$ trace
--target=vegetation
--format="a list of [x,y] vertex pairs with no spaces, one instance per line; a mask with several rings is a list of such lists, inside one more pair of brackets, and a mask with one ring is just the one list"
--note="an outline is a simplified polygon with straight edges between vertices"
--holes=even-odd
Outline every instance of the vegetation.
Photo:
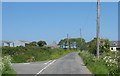
[[[97,39],[95,38],[89,42],[87,42],[85,47],[87,47],[83,50],[86,50],[95,55],[96,55],[96,47]],[[104,52],[109,52],[110,50],[109,51],[110,45],[110,41],[107,39],[100,39],[100,54],[102,54]]]
[[70,52],[75,51],[73,50],[66,50],[66,51],[63,49],[58,48],[52,49],[49,47],[45,47],[33,46],[29,46],[25,47],[21,46],[19,47],[3,47],[2,50],[3,55],[10,55],[12,58],[12,62],[14,63],[29,62],[40,61],[53,59],[58,58]]
[[37,46],[42,47],[48,44],[44,41],[37,41],[39,42],[34,41],[30,43],[27,43],[24,45],[29,46]]
[[98,74],[103,74],[113,76],[114,76],[118,75],[116,76],[120,75],[120,71],[119,71],[117,62],[117,58],[115,54],[116,53],[111,52],[107,53],[102,53],[104,54],[100,55],[100,59],[99,60],[93,55],[95,54],[90,54],[90,53],[86,51],[83,51],[78,54],[82,57],[82,58],[85,64],[92,73],[97,75]]
[[[98,61],[94,55],[89,53],[90,52],[85,51],[87,52],[83,51],[78,54],[82,57],[82,58],[84,62],[85,66],[87,66],[90,71],[94,74],[108,74],[110,72],[108,70],[101,60]],[[93,65],[94,65],[94,66],[93,67]]]
[[42,47],[48,44],[44,41],[39,41],[37,42],[38,46]]
[[30,43],[26,43],[25,46],[37,46],[37,42],[35,41],[34,41]]
[[[7,76],[7,75],[5,75],[5,74],[16,74],[16,72],[11,68],[11,57],[10,56],[4,56],[3,58],[2,57],[0,57],[1,60],[3,60],[0,62],[0,75],[2,75],[2,76]],[[4,74],[4,75],[3,74]]]
[[65,38],[65,39],[60,40],[59,44],[61,48],[65,48],[74,49],[82,49],[80,50],[84,49],[85,44],[85,40],[82,38],[68,38],[70,39]]
[[95,38],[91,41],[86,43],[84,51],[81,51],[79,54],[82,58],[85,64],[92,73],[95,74],[99,75],[102,74],[113,76],[118,75],[120,75],[120,71],[118,67],[118,59],[119,57],[118,52],[112,52],[109,50],[110,46],[110,43],[108,39],[100,39],[100,57],[101,58],[97,59],[96,54],[96,38]]

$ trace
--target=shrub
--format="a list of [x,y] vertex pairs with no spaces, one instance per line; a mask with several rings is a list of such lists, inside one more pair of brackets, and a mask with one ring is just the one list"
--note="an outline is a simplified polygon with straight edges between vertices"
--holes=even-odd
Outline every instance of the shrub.
[[51,49],[50,47],[46,47],[32,46],[28,46],[24,47],[20,46],[21,47],[4,47],[2,48],[3,52],[2,51],[3,55],[10,55],[12,58],[12,62],[15,63],[28,62],[41,61],[55,59],[60,57],[64,55],[73,51],[75,50],[66,50],[66,51],[63,49],[59,48]]
[[[86,43],[86,48],[83,50],[87,50],[91,53],[95,55],[96,55],[97,51],[96,53],[96,49],[97,45],[96,47],[97,39],[98,38],[95,38],[89,42]],[[100,54],[104,52],[109,52],[110,50],[109,51],[110,45],[110,41],[107,39],[100,39]]]
[[118,71],[117,56],[116,57],[115,53],[109,52],[110,53],[105,53],[101,55],[99,60],[92,54],[90,54],[90,53],[86,51],[83,51],[78,54],[82,57],[82,58],[85,64],[88,68],[93,74],[108,74],[112,76],[115,76],[116,74],[120,74],[120,72]]
[[[90,54],[90,53],[86,51],[83,51],[78,54],[82,57],[82,58],[84,62],[84,63],[93,74],[107,74],[108,72],[108,71],[105,66],[104,64],[103,66],[103,62],[99,60],[92,54]],[[93,65],[94,65],[94,66],[93,67]]]
[[113,76],[119,73],[120,75],[120,71],[118,69],[118,57],[117,52],[106,52],[108,53],[103,53],[101,57],[101,58],[104,62],[104,63],[109,71],[109,74]]
[[4,63],[2,61],[2,57],[0,55],[0,76],[1,76],[3,68],[4,68]]
[[15,74],[16,73],[11,67],[11,57],[9,56],[5,56],[2,58],[1,56],[2,60],[0,63],[0,69],[1,67],[0,71],[0,75],[7,74]]

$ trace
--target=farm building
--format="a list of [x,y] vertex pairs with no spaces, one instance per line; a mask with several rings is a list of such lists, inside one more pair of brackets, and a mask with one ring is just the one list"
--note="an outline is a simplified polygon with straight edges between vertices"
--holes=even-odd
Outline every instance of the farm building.
[[111,41],[110,44],[110,50],[113,51],[120,51],[120,41]]
[[31,42],[20,40],[16,40],[18,41],[2,41],[1,44],[3,46],[15,47],[18,46],[25,46],[26,43],[30,43]]

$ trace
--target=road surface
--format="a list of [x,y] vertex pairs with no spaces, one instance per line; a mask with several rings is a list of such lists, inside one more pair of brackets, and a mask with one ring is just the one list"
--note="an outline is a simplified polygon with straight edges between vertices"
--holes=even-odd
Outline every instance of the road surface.
[[85,67],[87,66],[84,66],[83,62],[80,57],[79,57],[77,52],[72,52],[74,53],[70,53],[61,58],[55,60],[45,61],[39,62],[23,63],[17,63],[12,65],[13,69],[15,69],[18,75],[19,74],[33,74],[37,76],[37,75],[42,74],[91,74],[91,72]]

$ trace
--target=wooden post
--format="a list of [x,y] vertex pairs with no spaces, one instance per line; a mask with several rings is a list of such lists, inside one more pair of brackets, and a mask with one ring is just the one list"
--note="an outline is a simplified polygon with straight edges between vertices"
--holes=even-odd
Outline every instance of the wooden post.
[[97,0],[97,19],[96,32],[97,44],[97,57],[99,60],[99,50],[100,40],[99,36],[100,32],[100,0]]

